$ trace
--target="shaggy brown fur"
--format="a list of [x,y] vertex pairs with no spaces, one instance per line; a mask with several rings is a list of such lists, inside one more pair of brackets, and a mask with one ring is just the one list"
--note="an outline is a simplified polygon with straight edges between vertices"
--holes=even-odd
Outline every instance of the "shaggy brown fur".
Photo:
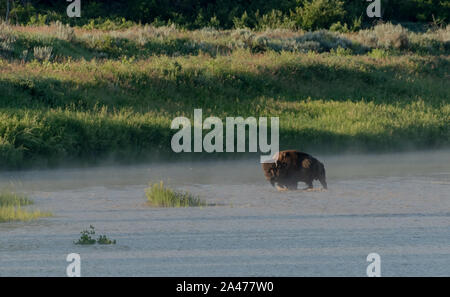
[[327,188],[326,177],[324,165],[319,161],[310,155],[308,154],[293,150],[288,150],[286,151],[281,151],[273,156],[275,163],[263,163],[262,166],[266,178],[274,187],[277,183],[277,190],[287,190],[285,189],[293,190],[297,189],[297,184],[299,181],[307,183],[307,189],[313,189],[313,180],[319,180],[325,190]]

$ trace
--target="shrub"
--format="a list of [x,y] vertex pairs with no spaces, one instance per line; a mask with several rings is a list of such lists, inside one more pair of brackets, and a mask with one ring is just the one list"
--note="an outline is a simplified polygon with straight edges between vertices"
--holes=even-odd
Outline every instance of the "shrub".
[[362,16],[358,17],[353,18],[353,20],[350,31],[355,32],[359,31],[362,27]]
[[17,39],[17,38],[14,32],[11,28],[11,27],[4,23],[0,23],[0,55],[3,55],[7,56],[11,55],[14,51],[14,46]]
[[395,49],[406,49],[409,45],[408,30],[404,28],[400,25],[394,25],[390,23],[384,24],[378,24],[373,28],[369,30],[363,30],[359,31],[358,36],[362,43],[370,47],[394,48]]
[[219,37],[221,34],[221,32],[215,28],[213,27],[203,27],[203,28],[199,30],[199,34],[200,33],[202,37],[206,38],[215,37]]
[[57,37],[60,39],[65,40],[71,42],[74,40],[75,40],[75,33],[73,28],[66,24],[66,25],[63,24],[59,21],[58,20],[55,24]]
[[234,28],[239,29],[252,27],[252,22],[248,15],[246,11],[244,11],[244,12],[240,18],[236,17],[233,18],[233,20]]
[[338,36],[332,33],[325,30],[319,30],[321,31],[309,32],[298,38],[296,40],[298,43],[313,42],[320,44],[321,51],[329,51],[332,49],[336,49],[339,47],[346,49],[352,47],[352,42],[346,38]]
[[28,52],[29,54],[28,50],[26,50],[22,51],[22,53],[21,58],[23,62],[27,62],[28,60]]
[[338,20],[343,18],[345,15],[344,5],[343,1],[337,0],[307,0],[302,7],[298,7],[295,12],[292,16],[295,20],[298,26],[306,30],[320,29],[329,28],[332,24]]
[[284,15],[282,11],[274,9],[270,12],[261,16],[262,17],[257,17],[257,23],[255,27],[260,30],[270,29],[283,28],[291,28],[291,29],[295,27],[295,21],[294,21],[290,18],[288,16]]
[[39,13],[36,15],[31,15],[27,24],[27,25],[34,26],[42,26],[50,24],[57,21],[62,21],[64,18],[64,16],[53,11],[48,11],[44,14]]
[[123,32],[123,36],[125,36],[133,32],[138,32],[141,36],[145,36],[146,39],[152,38],[165,39],[179,32],[178,31],[178,30],[174,24],[173,24],[169,26],[162,26],[158,27],[151,25],[146,25],[142,27],[132,28],[129,29]]
[[297,42],[293,44],[293,47],[294,51],[299,52],[321,52],[323,49],[320,43],[315,41],[306,41],[302,42]]
[[384,58],[388,57],[388,52],[386,50],[382,49],[375,48],[370,52],[368,54],[370,57],[378,59]]
[[252,48],[254,43],[255,34],[249,29],[237,29],[231,33],[231,37],[237,40],[237,47],[246,48]]
[[274,30],[267,30],[264,32],[256,34],[248,29],[238,29],[231,34],[237,41],[234,47],[251,49],[254,52],[262,52],[266,50],[272,50],[278,52],[282,51],[299,52],[307,52],[311,51],[318,52],[327,52],[332,49],[336,49],[340,47],[344,49],[353,49],[353,42],[344,37],[325,30],[312,32],[308,32],[302,35],[298,33],[293,34],[285,31],[280,31],[276,34]]
[[0,51],[8,54],[12,53],[14,50],[14,40],[9,38],[0,41]]
[[89,20],[89,23],[88,23],[82,26],[84,27],[82,28],[91,30],[93,29],[108,30],[116,30],[127,29],[132,27],[136,25],[137,24],[133,22],[125,19],[126,18],[107,18],[97,17],[99,18]]
[[50,61],[52,57],[52,55],[53,47],[46,46],[42,47],[36,46],[38,47],[34,47],[33,50],[34,58],[40,61]]
[[334,32],[347,33],[350,31],[348,28],[347,24],[345,23],[342,25],[340,21],[337,22],[331,25],[330,30],[330,31]]
[[408,31],[400,25],[394,25],[390,23],[380,24],[375,26],[373,30],[378,39],[378,45],[386,48],[405,49],[408,47]]
[[443,53],[448,54],[450,50],[450,25],[445,26],[447,27],[434,30],[428,30],[425,34],[419,33],[410,33],[408,37],[410,49],[416,52],[420,52],[426,54],[439,54]]
[[338,56],[348,56],[353,54],[353,51],[349,48],[343,48],[339,46],[335,49],[331,49],[330,52],[331,53]]

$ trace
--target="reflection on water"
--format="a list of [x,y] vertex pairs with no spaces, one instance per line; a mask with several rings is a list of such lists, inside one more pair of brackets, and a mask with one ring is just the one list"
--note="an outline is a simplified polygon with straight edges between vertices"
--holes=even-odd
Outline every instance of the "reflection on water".
[[[77,252],[82,256],[82,275],[215,276],[304,276],[345,275],[364,276],[367,264],[366,256],[373,251],[381,255],[383,275],[450,275],[450,151],[396,154],[328,156],[317,156],[326,165],[329,188],[327,192],[306,192],[300,191],[279,193],[266,182],[257,160],[196,163],[146,164],[138,166],[84,168],[0,173],[0,185],[4,187],[13,183],[17,189],[27,193],[34,199],[38,208],[53,211],[55,217],[28,223],[0,223],[0,276],[13,275],[64,275],[66,265],[65,258],[68,253]],[[220,205],[215,207],[172,209],[156,209],[145,206],[144,190],[150,181],[155,182],[164,179],[171,187],[196,193],[208,202]],[[73,244],[80,231],[93,224],[97,231],[118,240],[117,246],[97,246],[81,247]]]

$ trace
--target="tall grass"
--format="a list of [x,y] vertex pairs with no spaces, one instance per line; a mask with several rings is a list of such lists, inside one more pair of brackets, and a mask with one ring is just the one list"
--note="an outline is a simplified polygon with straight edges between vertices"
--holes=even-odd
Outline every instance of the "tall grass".
[[28,221],[37,219],[43,217],[48,217],[52,215],[50,212],[42,212],[38,210],[31,210],[21,208],[27,205],[33,204],[33,201],[29,199],[24,195],[11,192],[4,191],[0,193],[0,222],[19,221]]
[[134,26],[125,30],[109,31],[89,30],[69,27],[58,22],[49,26],[33,27],[9,26],[5,24],[0,24],[0,57],[19,60],[25,50],[31,53],[35,49],[46,48],[46,58],[51,47],[51,57],[60,62],[69,59],[119,59],[123,57],[144,59],[157,55],[167,55],[171,56],[207,54],[212,56],[225,55],[244,49],[257,53],[266,52],[278,52],[287,51],[299,53],[311,51],[318,52],[328,52],[339,48],[350,49],[353,54],[364,54],[375,48],[381,48],[403,52],[412,52],[424,55],[441,55],[450,53],[450,26],[421,33],[412,32],[401,26],[388,23],[376,25],[372,28],[351,33],[340,33],[327,30],[321,30],[312,32],[296,31],[284,29],[268,29],[257,31],[248,29],[220,30],[209,28],[190,31],[177,29],[173,26],[155,27],[147,25],[143,26]]
[[206,203],[199,198],[191,194],[186,192],[184,193],[175,191],[169,188],[165,187],[163,182],[162,182],[151,185],[146,190],[147,201],[149,205],[156,207],[193,207],[206,206]]
[[9,206],[5,207],[0,207],[0,223],[4,222],[19,221],[29,221],[44,217],[48,217],[52,215],[50,212],[42,212],[38,210],[25,210],[18,206],[16,207],[12,206]]
[[24,206],[33,204],[33,201],[29,199],[26,195],[22,194],[20,194],[8,191],[4,191],[0,192],[0,207],[17,206]]

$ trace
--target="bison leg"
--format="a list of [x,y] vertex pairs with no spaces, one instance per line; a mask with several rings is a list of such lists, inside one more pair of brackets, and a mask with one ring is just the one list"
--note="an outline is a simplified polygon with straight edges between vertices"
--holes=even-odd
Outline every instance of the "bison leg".
[[291,190],[297,190],[297,187],[298,185],[296,181],[289,183],[287,186],[288,189]]
[[307,187],[302,190],[309,190],[313,189],[313,184],[312,180],[309,180],[304,182],[307,184]]
[[270,183],[272,187],[275,187],[275,183],[274,179],[270,179]]
[[277,190],[281,192],[283,191],[287,191],[288,189],[289,188],[283,185],[279,185],[277,184],[276,186]]

